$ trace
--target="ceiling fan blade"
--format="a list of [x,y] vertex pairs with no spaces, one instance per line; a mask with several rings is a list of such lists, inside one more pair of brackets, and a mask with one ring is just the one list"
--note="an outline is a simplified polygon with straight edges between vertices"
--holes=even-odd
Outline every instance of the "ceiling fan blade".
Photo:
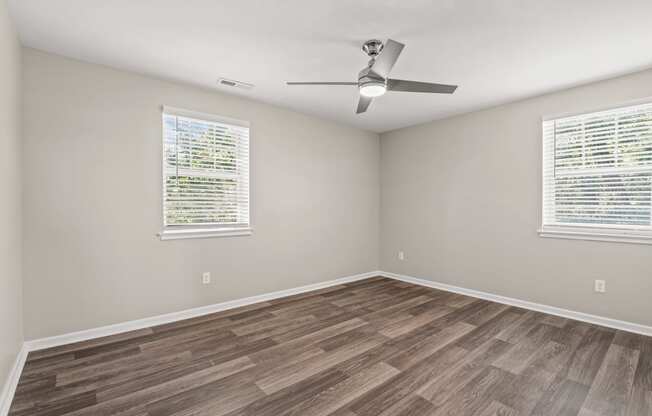
[[387,78],[389,74],[399,57],[405,45],[389,38],[385,43],[381,52],[375,60],[371,68],[372,71],[383,78]]
[[287,85],[356,85],[357,87],[358,83],[356,82],[286,82]]
[[366,97],[361,95],[359,99],[359,100],[356,112],[358,114],[366,112],[373,99],[372,97]]
[[433,93],[452,94],[457,89],[457,85],[451,85],[431,83],[394,79],[387,79],[387,90],[392,91],[419,92],[420,93]]

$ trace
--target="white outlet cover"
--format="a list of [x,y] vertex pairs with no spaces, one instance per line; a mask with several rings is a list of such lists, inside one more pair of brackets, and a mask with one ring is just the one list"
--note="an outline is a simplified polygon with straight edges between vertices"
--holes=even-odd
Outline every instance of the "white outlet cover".
[[594,284],[594,288],[595,292],[600,293],[605,293],[606,291],[606,281],[604,280],[595,280]]
[[202,283],[204,284],[208,284],[212,281],[211,280],[210,272],[204,272],[202,276]]

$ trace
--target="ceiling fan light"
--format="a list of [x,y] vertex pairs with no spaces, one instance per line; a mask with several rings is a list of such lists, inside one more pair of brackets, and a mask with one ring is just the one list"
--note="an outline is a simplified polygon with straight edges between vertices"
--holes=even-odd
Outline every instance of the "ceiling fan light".
[[363,96],[372,98],[382,96],[387,91],[386,85],[382,82],[368,82],[360,85],[359,90],[360,94]]

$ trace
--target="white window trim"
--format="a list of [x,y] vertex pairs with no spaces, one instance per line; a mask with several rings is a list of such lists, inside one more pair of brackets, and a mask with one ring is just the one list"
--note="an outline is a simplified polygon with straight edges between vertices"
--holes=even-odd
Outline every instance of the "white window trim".
[[169,240],[200,238],[226,237],[243,236],[253,235],[253,228],[249,227],[228,227],[224,226],[216,227],[188,228],[178,228],[174,226],[164,228],[158,235],[162,241]]
[[539,236],[545,238],[554,238],[591,241],[614,242],[624,243],[645,244],[652,244],[652,233],[642,231],[638,231],[619,229],[610,230],[606,227],[602,228],[561,226],[542,226],[538,231]]
[[247,121],[201,112],[190,110],[182,109],[177,107],[167,106],[162,106],[162,112],[166,114],[174,115],[184,117],[192,118],[196,119],[240,126],[249,128],[251,124]]
[[612,105],[605,105],[587,108],[583,110],[544,115],[541,119],[542,122],[561,118],[565,118],[583,115],[584,114],[595,113],[604,111],[615,110],[621,108],[645,104],[652,103],[652,96],[647,97],[620,102]]
[[[161,170],[162,174],[161,179],[161,230],[157,235],[161,241],[187,239],[247,236],[252,235],[254,229],[252,224],[251,211],[252,202],[251,197],[251,183],[249,182],[249,224],[244,226],[236,224],[223,224],[212,226],[208,224],[200,225],[190,225],[186,226],[180,225],[166,226],[163,216],[163,209],[165,201],[165,149],[163,144],[165,132],[162,124],[161,127]],[[167,114],[221,123],[230,124],[250,128],[250,123],[247,121],[200,112],[162,105],[161,109],[163,114]],[[249,156],[248,161],[249,181],[251,178],[251,133],[249,136]]]
[[[599,227],[593,227],[581,225],[571,226],[543,225],[543,213],[545,201],[543,196],[544,182],[545,181],[543,160],[545,151],[545,144],[542,130],[542,153],[539,159],[540,163],[541,181],[541,191],[539,194],[541,198],[540,208],[541,210],[541,225],[537,232],[540,238],[549,238],[620,243],[641,244],[652,245],[652,232],[645,230],[638,230],[635,228],[626,229],[621,227],[610,225],[602,225]],[[541,123],[554,119],[570,117],[609,110],[645,104],[652,102],[652,96],[618,103],[614,105],[596,107],[579,111],[545,115],[541,119]]]

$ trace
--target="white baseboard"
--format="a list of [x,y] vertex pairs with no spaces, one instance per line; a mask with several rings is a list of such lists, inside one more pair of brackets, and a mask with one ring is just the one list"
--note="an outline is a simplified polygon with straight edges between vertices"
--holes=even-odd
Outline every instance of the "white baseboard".
[[50,337],[26,341],[25,345],[28,351],[34,351],[58,346],[122,333],[200,316],[257,303],[320,289],[381,275],[379,271],[374,271],[304,286],[269,293],[220,303],[205,306],[177,312],[131,321]]
[[478,298],[531,310],[571,319],[647,336],[652,336],[652,327],[590,314],[565,309],[547,305],[517,299],[474,290],[428,280],[394,273],[381,271],[378,275],[406,282],[428,287]]
[[122,333],[200,316],[248,305],[311,291],[376,276],[383,276],[411,283],[510,305],[603,326],[648,336],[652,336],[652,327],[555,307],[455,286],[405,275],[382,271],[373,271],[342,278],[295,288],[219,303],[191,309],[122,323],[45,338],[26,341],[24,346],[28,352]]
[[0,416],[7,416],[9,412],[10,408],[18,383],[21,374],[27,357],[28,352],[27,347],[23,344],[19,353],[11,370],[0,394]]

